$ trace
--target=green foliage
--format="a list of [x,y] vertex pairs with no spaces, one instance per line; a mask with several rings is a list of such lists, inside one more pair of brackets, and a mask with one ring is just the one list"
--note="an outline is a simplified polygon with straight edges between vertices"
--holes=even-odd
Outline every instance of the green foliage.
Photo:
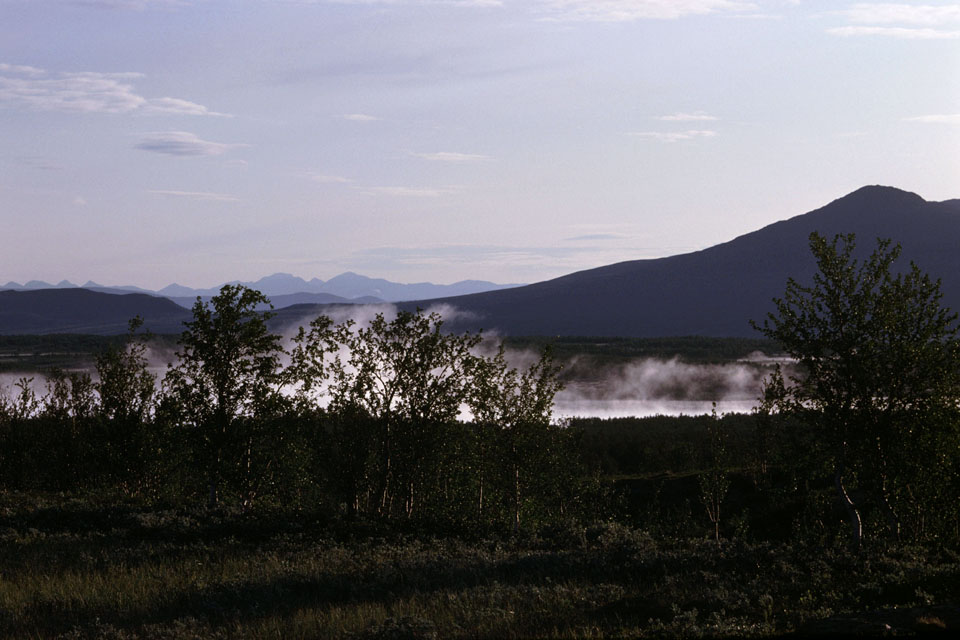
[[[401,312],[390,321],[379,313],[367,326],[359,327],[349,321],[335,326],[328,318],[319,318],[295,337],[288,379],[295,390],[299,410],[316,426],[319,457],[338,462],[337,466],[318,470],[335,503],[354,515],[364,514],[390,518],[479,525],[505,521],[508,512],[516,528],[521,508],[544,518],[547,513],[563,512],[566,506],[547,507],[547,503],[569,498],[568,483],[545,487],[557,478],[548,471],[563,466],[556,449],[565,435],[550,423],[553,398],[559,386],[556,368],[547,356],[522,372],[507,366],[503,350],[488,358],[477,353],[481,336],[444,333],[439,315]],[[456,420],[464,407],[469,407],[474,417],[470,425]]]
[[[956,315],[941,306],[940,283],[929,278],[912,263],[905,273],[895,273],[893,266],[901,250],[887,241],[879,241],[876,250],[862,262],[854,259],[854,236],[838,236],[831,242],[813,233],[809,244],[819,267],[811,286],[789,280],[784,297],[775,301],[776,309],[759,329],[799,362],[804,373],[787,383],[779,373],[772,378],[766,392],[766,406],[772,412],[794,417],[810,427],[817,451],[833,469],[838,495],[847,509],[854,545],[860,544],[862,516],[851,487],[877,504],[892,535],[899,536],[903,519],[909,517],[911,534],[922,537],[933,532],[926,527],[938,520],[937,528],[957,518],[955,474],[960,431],[957,409],[960,396],[960,344],[957,339]],[[954,503],[936,497],[945,478]],[[931,485],[930,468],[941,480]],[[928,499],[918,499],[917,492],[923,492]]]
[[166,417],[173,420],[192,442],[199,464],[206,470],[209,507],[218,505],[222,481],[227,481],[247,507],[260,491],[264,476],[272,462],[281,435],[270,429],[264,429],[258,420],[275,415],[284,401],[281,395],[280,338],[268,331],[266,324],[267,315],[256,311],[258,305],[269,302],[260,292],[238,285],[227,285],[207,304],[199,298],[193,308],[193,320],[187,323],[181,338],[177,364],[169,369],[164,380]]
[[107,419],[121,421],[132,425],[148,418],[152,411],[155,394],[156,377],[148,369],[149,363],[146,356],[148,335],[138,339],[136,332],[142,324],[142,319],[138,317],[131,321],[127,342],[121,347],[112,345],[104,352],[98,355],[96,360],[97,384],[101,413]]

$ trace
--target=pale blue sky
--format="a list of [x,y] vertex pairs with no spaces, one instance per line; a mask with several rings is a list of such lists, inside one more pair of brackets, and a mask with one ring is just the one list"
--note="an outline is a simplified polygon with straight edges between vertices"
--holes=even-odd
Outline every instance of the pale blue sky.
[[930,201],[960,197],[960,3],[932,1],[895,3],[797,0],[0,0],[0,281],[91,279],[107,284],[211,286],[229,279],[254,279],[278,271],[326,279],[347,269],[400,281],[478,279],[526,283],[623,260],[663,256],[702,248],[822,205],[865,184],[887,184],[917,192]]

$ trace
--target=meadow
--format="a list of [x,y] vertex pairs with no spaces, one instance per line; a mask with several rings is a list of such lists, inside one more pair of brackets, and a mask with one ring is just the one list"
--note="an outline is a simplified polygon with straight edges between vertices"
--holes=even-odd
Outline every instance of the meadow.
[[740,537],[715,541],[699,536],[669,537],[613,521],[545,528],[516,535],[423,532],[371,522],[341,522],[316,513],[269,510],[247,513],[45,494],[4,493],[0,524],[0,636],[12,638],[522,638],[779,637],[796,632],[880,634],[893,629],[905,635],[955,628],[959,610],[943,603],[956,603],[960,558],[955,549],[928,547],[869,548],[853,556],[841,546],[762,542]]

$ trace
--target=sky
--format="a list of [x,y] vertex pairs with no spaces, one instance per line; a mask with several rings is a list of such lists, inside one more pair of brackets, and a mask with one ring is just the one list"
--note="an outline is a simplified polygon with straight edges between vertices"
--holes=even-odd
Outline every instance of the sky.
[[506,283],[533,282],[625,260],[653,258],[701,249],[821,206],[869,183],[895,186],[934,200],[960,198],[960,3],[776,0],[0,0],[0,283],[41,279],[160,288],[173,282],[200,288],[282,272],[325,280],[347,270],[403,282],[480,279]]

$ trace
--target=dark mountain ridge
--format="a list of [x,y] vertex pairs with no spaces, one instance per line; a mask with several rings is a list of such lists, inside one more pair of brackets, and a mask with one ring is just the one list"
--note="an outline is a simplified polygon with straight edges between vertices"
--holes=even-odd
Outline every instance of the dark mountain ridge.
[[877,238],[890,238],[903,245],[902,265],[911,259],[931,275],[942,278],[945,305],[960,310],[960,201],[928,202],[918,195],[890,187],[872,186],[860,189],[821,208],[697,252],[656,259],[629,261],[574,273],[559,278],[514,289],[400,304],[408,309],[446,303],[465,313],[453,323],[455,329],[486,329],[509,335],[568,335],[650,337],[687,335],[744,337],[757,335],[748,322],[752,319],[760,322],[773,307],[770,300],[783,294],[788,277],[809,282],[816,267],[808,246],[808,235],[815,230],[829,237],[839,233],[856,233],[860,256],[873,250]]
[[142,294],[117,294],[96,292],[80,288],[63,288],[26,291],[0,291],[0,334],[32,334],[75,333],[105,335],[121,334],[127,332],[129,320],[138,315],[144,318],[144,329],[157,333],[180,333],[183,329],[183,322],[191,318],[190,312],[171,301],[164,298]]
[[[508,335],[662,337],[669,336],[756,337],[749,320],[761,321],[773,307],[771,300],[783,294],[788,277],[809,283],[816,266],[808,248],[808,235],[815,230],[829,237],[839,233],[856,233],[860,256],[874,250],[876,238],[891,238],[903,246],[902,266],[913,259],[924,271],[942,279],[943,304],[960,310],[960,199],[929,203],[918,195],[890,187],[864,187],[817,210],[773,224],[701,251],[658,259],[628,261],[578,272],[537,284],[480,293],[398,303],[398,307],[411,310],[445,304],[462,312],[447,322],[451,330],[486,330]],[[190,312],[165,298],[141,294],[118,295],[73,288],[26,291],[0,291],[0,333],[124,333],[129,319],[140,314],[154,333],[178,333]],[[296,302],[304,298],[277,296],[274,327],[306,322],[322,313],[350,314],[353,304],[298,304],[285,307],[280,301]],[[343,303],[334,295],[323,302]]]

